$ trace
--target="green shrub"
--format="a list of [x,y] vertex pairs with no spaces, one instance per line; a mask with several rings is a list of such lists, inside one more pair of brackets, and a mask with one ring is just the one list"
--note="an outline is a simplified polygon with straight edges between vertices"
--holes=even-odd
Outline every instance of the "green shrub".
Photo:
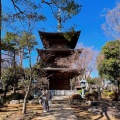
[[102,96],[108,96],[108,92],[103,91],[102,94]]
[[105,92],[109,92],[109,90],[102,90]]
[[119,99],[120,94],[118,92],[114,92],[110,95],[108,96],[110,97],[112,101],[118,101]]
[[28,98],[28,100],[30,100],[34,99],[34,96],[33,95],[29,95]]
[[12,93],[11,95],[7,96],[7,98],[5,99],[10,100],[19,100],[24,98],[24,95],[21,93]]
[[85,95],[85,99],[93,101],[98,99],[98,92],[97,91],[93,91],[93,93],[91,93],[87,92]]
[[78,93],[81,94],[82,94],[82,90],[78,90]]
[[72,99],[82,99],[81,95],[79,94],[74,94],[69,97]]
[[109,96],[115,92],[108,92],[108,96]]
[[102,96],[108,97],[109,96],[112,94],[113,94],[113,92],[106,90],[105,89],[102,93]]
[[0,94],[4,92],[4,90],[2,89],[0,89]]

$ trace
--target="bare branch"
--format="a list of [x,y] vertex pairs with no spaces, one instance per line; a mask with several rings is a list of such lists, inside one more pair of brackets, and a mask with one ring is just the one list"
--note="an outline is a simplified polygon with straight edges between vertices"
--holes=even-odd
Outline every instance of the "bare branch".
[[14,0],[11,0],[13,4],[15,9],[17,8],[19,12],[19,13],[24,14],[26,15],[24,10],[23,12],[15,3]]
[[44,3],[48,5],[52,4],[52,2],[48,2],[44,0],[42,0],[41,3]]

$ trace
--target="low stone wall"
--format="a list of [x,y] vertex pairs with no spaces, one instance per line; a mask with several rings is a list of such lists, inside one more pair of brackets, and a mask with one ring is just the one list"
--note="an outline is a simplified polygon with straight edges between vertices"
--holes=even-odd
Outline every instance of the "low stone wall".
[[12,100],[11,99],[10,104],[19,104],[20,102],[20,100]]
[[[23,103],[24,100],[22,99],[20,100],[12,100],[11,99],[10,104],[18,104]],[[32,99],[34,100],[28,100],[28,103],[33,104],[38,104],[40,102],[36,99]]]
[[28,103],[33,104],[38,104],[39,102],[39,100],[35,99],[37,100],[28,100]]

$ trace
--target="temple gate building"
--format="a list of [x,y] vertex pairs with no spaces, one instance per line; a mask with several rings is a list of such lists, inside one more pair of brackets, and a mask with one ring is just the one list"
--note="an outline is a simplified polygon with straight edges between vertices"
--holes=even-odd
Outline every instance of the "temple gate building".
[[65,38],[65,34],[67,33],[61,32],[52,33],[39,31],[39,34],[44,47],[44,49],[37,49],[39,55],[43,61],[47,65],[42,69],[46,70],[46,76],[50,76],[48,77],[49,83],[49,89],[52,90],[69,90],[71,89],[70,84],[70,80],[78,74],[78,72],[74,70],[74,72],[68,68],[63,67],[59,66],[55,63],[56,58],[62,58],[70,56],[73,51],[74,53],[76,45],[78,41],[79,36],[81,31],[73,32],[75,33],[71,36],[70,40],[67,40],[66,36]]

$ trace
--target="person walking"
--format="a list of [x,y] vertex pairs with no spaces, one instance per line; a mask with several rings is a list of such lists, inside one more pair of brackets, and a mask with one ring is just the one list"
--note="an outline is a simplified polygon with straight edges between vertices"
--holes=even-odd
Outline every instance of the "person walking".
[[49,109],[49,104],[48,103],[50,96],[49,90],[47,90],[46,86],[42,91],[42,96],[43,104],[44,112],[47,112]]

